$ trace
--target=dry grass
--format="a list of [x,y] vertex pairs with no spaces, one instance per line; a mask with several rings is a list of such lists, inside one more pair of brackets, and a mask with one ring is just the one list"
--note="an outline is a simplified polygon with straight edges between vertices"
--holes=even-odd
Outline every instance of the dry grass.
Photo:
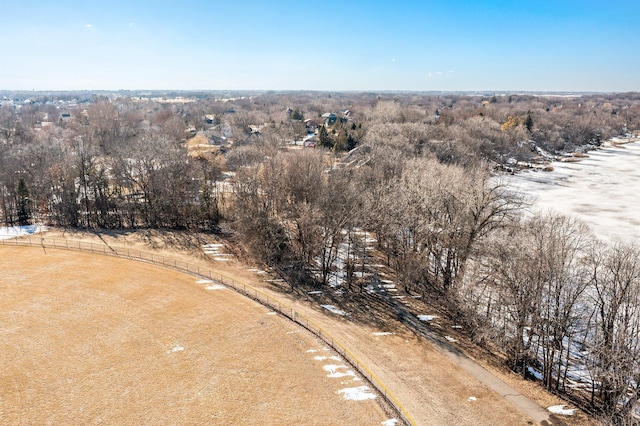
[[[249,266],[240,262],[216,262],[202,254],[201,244],[225,242],[211,236],[182,233],[144,232],[121,232],[98,235],[84,232],[59,232],[47,233],[49,237],[84,240],[157,252],[219,271],[232,278],[262,289],[266,293],[287,303],[331,333],[350,348],[355,355],[393,392],[419,425],[533,424],[533,422],[503,398],[488,389],[421,338],[411,333],[392,316],[378,311],[370,299],[354,300],[326,300],[327,292],[321,296],[292,293],[288,284],[269,282],[267,276],[250,271]],[[433,325],[435,330],[456,337],[459,346],[493,373],[544,407],[561,403],[560,399],[544,391],[536,384],[521,379],[507,370],[496,358],[468,342],[463,334],[453,328],[443,314]],[[351,310],[352,315],[346,318],[334,315],[319,307],[321,302],[335,303]],[[569,424],[585,425],[592,424],[586,416],[580,415],[564,419]],[[394,333],[380,336],[373,333],[382,331]],[[469,400],[473,396],[477,400]]]
[[314,349],[326,356],[322,342],[266,308],[227,289],[209,290],[194,277],[143,263],[90,254],[37,248],[0,246],[1,291],[0,308],[0,416],[3,424],[316,424],[379,424],[388,417],[375,401],[346,401],[336,391],[363,383],[328,377],[322,366],[328,362],[316,361],[307,350]]

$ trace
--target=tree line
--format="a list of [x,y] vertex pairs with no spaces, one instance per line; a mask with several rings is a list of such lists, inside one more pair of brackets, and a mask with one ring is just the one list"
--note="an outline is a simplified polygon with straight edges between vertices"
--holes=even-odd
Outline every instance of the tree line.
[[[640,264],[636,245],[598,242],[577,220],[554,214],[525,214],[526,197],[513,191],[494,173],[499,166],[536,163],[542,151],[555,154],[594,148],[607,138],[640,128],[640,96],[635,94],[599,95],[577,97],[422,95],[284,93],[222,99],[211,96],[178,103],[153,99],[94,97],[72,106],[36,98],[0,107],[0,208],[4,225],[42,224],[72,227],[189,229],[219,233],[221,225],[234,234],[250,253],[285,276],[290,285],[329,286],[339,274],[349,292],[360,292],[367,284],[365,271],[375,262],[368,253],[372,240],[405,291],[443,301],[469,328],[472,339],[505,353],[510,367],[525,377],[538,377],[545,388],[557,392],[583,392],[585,407],[617,423],[631,419],[639,395],[640,349],[638,345]],[[294,143],[302,137],[319,139],[315,149],[305,149]],[[322,120],[327,112],[337,115],[335,122]],[[202,143],[190,143],[196,135]]]

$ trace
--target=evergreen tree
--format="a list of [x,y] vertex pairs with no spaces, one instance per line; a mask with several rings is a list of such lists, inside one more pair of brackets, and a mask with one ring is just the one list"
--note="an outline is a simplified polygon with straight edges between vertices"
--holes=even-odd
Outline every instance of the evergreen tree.
[[527,117],[524,124],[528,132],[531,133],[533,129],[533,124],[534,126],[533,120],[531,116],[530,112],[528,112]]
[[30,193],[23,178],[20,177],[16,193],[16,201],[18,218],[18,222],[20,226],[30,225],[31,219],[31,204]]
[[321,146],[329,148],[332,148],[334,144],[333,140],[329,134],[325,126],[320,126],[319,133],[318,138],[319,136],[319,142]]

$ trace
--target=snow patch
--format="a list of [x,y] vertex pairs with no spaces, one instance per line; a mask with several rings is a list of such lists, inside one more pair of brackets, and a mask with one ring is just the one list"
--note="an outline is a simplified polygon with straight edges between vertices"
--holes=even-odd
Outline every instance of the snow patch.
[[529,374],[530,374],[538,380],[542,380],[543,379],[543,375],[542,374],[531,367],[527,367],[527,370]]
[[422,321],[431,321],[439,317],[436,315],[418,315],[418,319]]
[[[339,378],[348,376],[355,377],[355,373],[351,370],[347,369],[348,367],[344,365],[334,365],[331,364],[323,366],[323,370],[329,373],[326,377],[333,378]],[[341,369],[346,369],[345,371],[337,371]]]
[[384,426],[396,426],[398,422],[398,420],[394,418],[393,418],[382,422],[380,423]]
[[382,336],[395,334],[391,332],[373,332],[372,334],[376,336]]
[[205,287],[206,290],[218,290],[227,288],[223,285],[219,284],[214,284]]
[[576,409],[564,409],[565,405],[554,405],[556,406],[551,406],[547,408],[547,410],[554,414],[560,415],[564,415],[569,416],[574,415]]
[[40,232],[43,232],[47,230],[45,226],[41,227],[38,225],[30,225],[28,226],[20,226],[4,227],[0,227],[0,240],[7,239],[16,238],[21,236],[30,235]]
[[332,305],[322,305],[320,306],[328,310],[333,313],[338,315],[345,316],[349,315],[349,313],[339,309]]
[[180,345],[176,344],[173,348],[166,352],[170,353],[173,352],[177,352],[184,351],[184,347]]
[[203,279],[205,280],[200,280],[196,281],[196,284],[206,284],[213,283],[213,281],[208,279]]
[[477,397],[473,396],[471,396],[466,400],[469,402],[477,401]]
[[361,401],[366,400],[373,399],[377,398],[375,394],[371,392],[371,389],[367,386],[359,386],[361,387],[347,388],[337,391],[338,394],[343,394],[344,399],[347,400]]
[[452,343],[454,343],[458,341],[454,338],[448,335],[447,336],[446,334],[445,339],[448,341]]

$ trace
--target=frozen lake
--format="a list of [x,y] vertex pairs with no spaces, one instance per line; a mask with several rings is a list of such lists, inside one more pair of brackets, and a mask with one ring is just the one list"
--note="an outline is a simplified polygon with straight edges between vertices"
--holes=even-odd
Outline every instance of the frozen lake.
[[590,157],[578,162],[569,163],[559,162],[553,163],[554,171],[550,172],[534,171],[526,171],[506,178],[507,182],[534,198],[534,210],[544,210],[552,209],[558,212],[579,217],[590,226],[596,236],[601,239],[618,239],[628,242],[636,240],[640,243],[640,142],[636,142],[617,147],[608,147],[587,153]]

